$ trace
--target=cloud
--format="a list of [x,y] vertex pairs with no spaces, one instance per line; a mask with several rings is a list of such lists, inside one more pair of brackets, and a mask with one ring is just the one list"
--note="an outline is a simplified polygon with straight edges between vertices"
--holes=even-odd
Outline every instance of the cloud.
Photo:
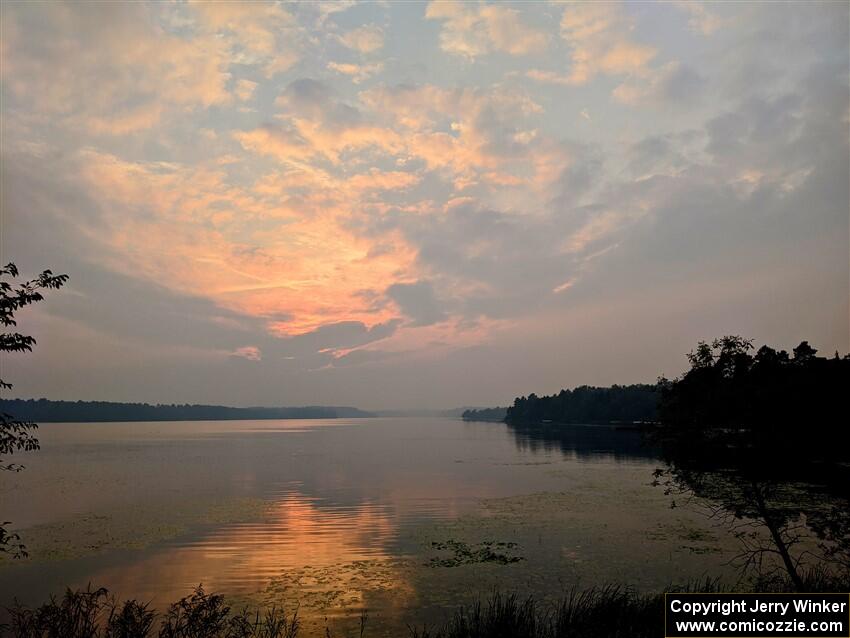
[[615,88],[612,95],[620,102],[631,105],[648,104],[670,104],[674,105],[691,104],[700,100],[706,81],[702,76],[689,66],[678,62],[670,62],[662,67],[648,71],[639,79],[630,79]]
[[435,273],[431,279],[388,289],[387,293],[407,315],[424,325],[438,321],[443,314],[470,320],[485,318],[496,320],[524,315],[539,305],[564,278],[576,274],[576,257],[565,253],[561,245],[577,222],[558,219],[551,215],[532,218],[480,207],[471,201],[447,205],[438,216],[393,215],[382,222],[402,231],[408,242],[417,248],[417,260],[422,271]]
[[656,175],[676,175],[689,166],[697,163],[705,143],[705,135],[702,131],[690,130],[677,133],[672,133],[645,137],[632,145],[627,152],[628,168],[634,179],[644,179],[649,176]]
[[[538,82],[571,86],[583,86],[599,74],[626,78],[611,93],[618,102],[631,105],[685,105],[697,102],[707,81],[693,66],[672,60],[660,66],[652,64],[659,52],[656,47],[636,42],[632,37],[633,23],[624,13],[621,5],[610,3],[577,3],[566,6],[561,21],[561,35],[570,48],[571,68],[568,74],[532,69],[526,75]],[[694,9],[694,15],[704,15],[708,25],[708,14]]]
[[323,28],[328,18],[334,14],[344,12],[358,4],[353,0],[328,0],[324,2],[311,3],[304,6],[318,13],[318,18],[316,22],[317,28]]
[[397,283],[387,287],[386,295],[397,304],[404,314],[411,318],[414,326],[425,326],[440,322],[446,319],[446,315],[441,309],[431,284],[426,281],[419,281],[412,283]]
[[339,37],[339,41],[348,48],[363,53],[371,53],[384,47],[384,34],[382,29],[376,25],[366,25],[347,32]]
[[707,8],[705,3],[694,0],[671,0],[671,4],[677,8],[689,14],[689,19],[688,24],[691,30],[702,34],[703,35],[710,36],[723,26],[725,21],[718,15]]
[[551,169],[550,162],[554,161],[563,166],[567,160],[540,140],[530,120],[543,109],[524,92],[499,88],[490,90],[448,89],[432,85],[398,85],[373,88],[360,94],[361,101],[371,110],[388,118],[398,132],[399,150],[424,161],[429,169],[443,172],[459,191],[488,180],[493,184],[521,183],[530,185],[542,183]]
[[448,2],[431,2],[426,9],[426,18],[443,21],[440,36],[441,49],[449,53],[471,58],[494,52],[501,52],[516,56],[543,52],[548,43],[548,37],[546,33],[523,23],[517,10],[501,5],[472,4],[452,1]]
[[[123,272],[154,281],[166,282],[176,292],[193,292],[215,300],[221,307],[261,319],[274,335],[305,334],[325,324],[348,320],[374,325],[394,318],[388,309],[375,308],[358,293],[363,289],[378,289],[405,273],[413,259],[408,247],[396,237],[365,238],[354,236],[346,226],[345,194],[337,204],[324,200],[313,214],[301,204],[281,202],[272,207],[256,192],[230,184],[220,169],[134,163],[90,151],[81,155],[79,167],[82,182],[111,212],[106,223],[90,232],[101,246],[102,259]],[[380,174],[371,174],[372,184],[360,184],[360,189],[392,187],[397,175],[380,184]],[[156,260],[149,259],[150,246],[169,245],[169,251]],[[379,241],[385,248],[376,254],[372,246]]]
[[355,84],[359,84],[370,77],[379,73],[383,70],[383,64],[379,63],[373,64],[368,64],[338,63],[332,61],[328,63],[327,68],[341,74],[349,76]]
[[[567,254],[588,252],[588,248],[599,249],[601,241],[607,241],[610,246],[610,237],[616,232],[622,230],[629,222],[642,217],[640,211],[633,211],[623,212],[616,210],[606,210],[592,216],[579,228],[567,236],[563,244],[564,250]],[[557,293],[574,284],[575,280],[570,280],[570,285],[565,287],[563,284],[556,289]]]
[[38,100],[39,112],[26,114],[29,119],[56,118],[100,135],[122,135],[154,127],[167,113],[226,104],[232,100],[227,84],[230,77],[226,44],[204,33],[194,37],[184,37],[156,26],[158,15],[156,6],[112,3],[108,5],[73,4],[56,7],[34,4],[3,7],[4,70],[3,83],[12,99],[6,108],[13,113],[23,104]]
[[258,85],[258,83],[245,79],[241,79],[237,81],[234,92],[239,100],[245,102],[251,100]]
[[259,153],[273,156],[284,162],[302,162],[319,159],[338,165],[343,153],[353,153],[374,149],[391,153],[401,148],[402,144],[395,132],[363,116],[359,109],[339,99],[335,91],[323,83],[308,78],[292,81],[275,101],[280,110],[276,119],[282,123],[278,125],[268,124],[250,131],[234,133],[234,137],[246,149]]
[[231,357],[242,358],[251,361],[260,361],[262,358],[260,349],[254,346],[242,346],[229,353]]
[[526,76],[536,81],[547,84],[564,85],[570,85],[575,83],[571,76],[548,70],[531,69],[526,72]]
[[649,63],[657,55],[657,48],[634,42],[630,35],[631,27],[629,21],[622,13],[618,4],[596,2],[568,4],[564,10],[560,25],[562,37],[570,47],[572,66],[566,82],[575,85],[585,84],[598,74],[613,75],[644,75]]
[[531,121],[542,109],[523,92],[500,89],[490,90],[446,89],[432,85],[379,86],[360,93],[356,104],[344,101],[326,84],[307,78],[291,82],[275,102],[279,107],[278,122],[234,134],[244,149],[272,157],[299,173],[302,191],[308,182],[325,189],[332,187],[346,191],[371,189],[373,181],[382,190],[402,190],[423,180],[409,171],[359,170],[343,179],[335,174],[345,164],[385,162],[394,166],[411,166],[438,174],[443,179],[450,180],[455,189],[512,187],[534,191],[540,199],[572,161],[566,149],[539,136]]
[[287,70],[299,59],[298,43],[300,38],[300,30],[293,16],[280,4],[263,4],[192,2],[191,6],[193,15],[201,29],[209,32],[222,39],[228,45],[230,58],[234,63],[258,66],[268,76]]
[[350,189],[357,193],[376,190],[385,191],[406,189],[420,182],[421,177],[413,173],[400,171],[393,171],[383,172],[373,168],[367,172],[354,175],[341,184],[341,188]]
[[386,339],[395,333],[399,325],[400,321],[396,318],[370,327],[359,321],[344,321],[327,323],[308,332],[287,337],[284,341],[284,350],[304,354],[320,351],[326,353],[332,353],[342,349],[350,349],[355,348]]

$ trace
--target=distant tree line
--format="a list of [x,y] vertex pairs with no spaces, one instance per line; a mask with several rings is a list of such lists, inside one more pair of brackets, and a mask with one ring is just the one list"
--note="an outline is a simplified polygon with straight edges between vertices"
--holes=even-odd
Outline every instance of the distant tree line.
[[462,412],[462,419],[466,421],[476,421],[499,422],[504,422],[508,408],[502,407],[496,407],[492,408],[467,409]]
[[556,395],[539,397],[533,393],[526,397],[516,398],[513,405],[506,410],[505,422],[518,424],[553,423],[596,424],[651,422],[657,420],[657,407],[659,396],[657,386],[650,384],[635,384],[633,385],[614,385],[610,387],[581,386],[571,390],[562,390]]
[[370,413],[350,407],[305,406],[301,407],[256,407],[240,408],[211,405],[165,405],[159,404],[86,401],[55,401],[41,398],[37,400],[9,399],[0,400],[0,411],[14,414],[20,419],[39,422],[93,422],[227,420],[306,419],[370,417]]

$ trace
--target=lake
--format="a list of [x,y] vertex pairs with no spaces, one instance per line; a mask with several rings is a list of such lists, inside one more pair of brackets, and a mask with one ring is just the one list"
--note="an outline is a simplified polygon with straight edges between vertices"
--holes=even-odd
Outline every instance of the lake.
[[24,560],[0,559],[0,606],[16,598],[33,605],[70,587],[105,586],[120,597],[135,597],[161,607],[189,593],[198,583],[238,604],[271,604],[299,610],[305,636],[344,633],[356,624],[361,609],[369,609],[369,636],[406,635],[406,623],[441,622],[459,605],[496,588],[553,599],[573,588],[615,582],[642,590],[660,590],[669,584],[708,575],[733,576],[726,562],[737,552],[735,541],[699,513],[683,507],[672,509],[662,489],[650,485],[658,460],[636,432],[596,426],[568,426],[545,434],[494,423],[473,423],[441,417],[317,420],[45,424],[38,429],[42,450],[16,457],[27,469],[0,477],[0,512],[19,531],[32,556]]

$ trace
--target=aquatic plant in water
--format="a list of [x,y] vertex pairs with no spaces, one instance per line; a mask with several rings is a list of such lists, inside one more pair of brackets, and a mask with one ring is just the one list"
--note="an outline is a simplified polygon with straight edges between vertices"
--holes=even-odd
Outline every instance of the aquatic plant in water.
[[453,555],[449,557],[433,557],[425,565],[429,567],[453,567],[470,564],[481,563],[494,563],[505,565],[525,560],[520,556],[510,555],[504,551],[511,551],[517,548],[518,544],[514,542],[507,542],[487,541],[471,546],[461,541],[450,540],[443,542],[434,541],[430,544],[432,548],[439,551],[450,551]]

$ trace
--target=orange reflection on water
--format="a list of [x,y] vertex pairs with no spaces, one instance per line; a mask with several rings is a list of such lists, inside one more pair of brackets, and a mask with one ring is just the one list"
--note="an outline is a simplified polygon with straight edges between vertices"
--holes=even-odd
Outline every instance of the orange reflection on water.
[[386,506],[364,501],[355,505],[335,505],[308,498],[295,491],[287,491],[269,506],[262,520],[223,525],[199,537],[173,544],[129,565],[107,568],[91,576],[92,582],[102,583],[119,596],[150,600],[159,608],[184,596],[201,582],[207,591],[226,593],[230,600],[245,600],[292,609],[297,605],[301,617],[308,627],[327,617],[357,614],[358,609],[369,608],[369,597],[381,597],[381,606],[409,605],[414,590],[405,576],[406,560],[388,552],[397,534],[397,524]]

